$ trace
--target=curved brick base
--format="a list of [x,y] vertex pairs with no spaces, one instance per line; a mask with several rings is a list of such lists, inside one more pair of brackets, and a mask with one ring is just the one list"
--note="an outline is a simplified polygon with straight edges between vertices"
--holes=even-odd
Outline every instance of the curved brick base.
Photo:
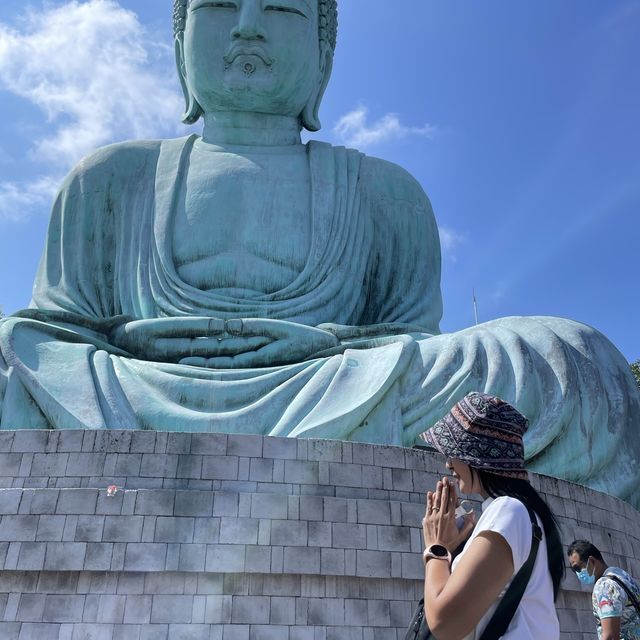
[[[0,431],[0,522],[0,636],[4,640],[333,640],[400,640],[421,589],[420,530],[424,489],[432,486],[443,468],[439,458],[423,451],[345,442],[217,434],[194,434],[133,431]],[[587,537],[600,547],[608,561],[640,575],[640,513],[615,498],[550,478],[535,475],[532,482],[546,495],[561,525],[565,543],[576,537]],[[595,638],[587,593],[582,593],[575,578],[569,574],[557,603],[564,639]],[[120,487],[114,496],[107,496],[107,485]]]

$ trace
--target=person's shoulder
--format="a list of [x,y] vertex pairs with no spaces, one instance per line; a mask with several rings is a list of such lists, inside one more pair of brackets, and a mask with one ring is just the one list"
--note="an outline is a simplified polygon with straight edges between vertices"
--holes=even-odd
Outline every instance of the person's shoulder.
[[487,508],[486,511],[502,515],[525,519],[529,521],[529,516],[527,508],[521,500],[510,496],[499,496],[492,500],[492,501]]

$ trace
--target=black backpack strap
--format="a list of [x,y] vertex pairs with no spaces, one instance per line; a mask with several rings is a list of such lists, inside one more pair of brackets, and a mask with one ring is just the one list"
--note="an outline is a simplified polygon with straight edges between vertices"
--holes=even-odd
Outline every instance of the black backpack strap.
[[532,540],[530,553],[527,559],[515,576],[506,592],[499,603],[485,630],[479,640],[497,640],[505,634],[525,591],[533,570],[539,545],[542,538],[542,533],[534,513],[526,504],[532,526]]
[[631,590],[621,578],[615,575],[611,574],[606,574],[601,577],[607,578],[612,580],[621,586],[625,591],[629,599],[633,605],[640,619],[640,604],[635,596]]

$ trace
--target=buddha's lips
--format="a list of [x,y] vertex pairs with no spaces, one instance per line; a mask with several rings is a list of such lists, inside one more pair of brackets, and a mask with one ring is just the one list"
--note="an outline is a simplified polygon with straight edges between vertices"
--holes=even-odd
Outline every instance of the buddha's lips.
[[273,65],[274,61],[262,48],[253,46],[251,47],[234,47],[225,55],[223,59],[226,64],[231,65],[239,56],[255,56],[261,59],[266,66],[270,67]]

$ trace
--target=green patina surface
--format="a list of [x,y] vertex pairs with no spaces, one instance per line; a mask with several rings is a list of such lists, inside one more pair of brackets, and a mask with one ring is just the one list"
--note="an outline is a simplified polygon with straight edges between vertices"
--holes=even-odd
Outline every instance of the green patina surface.
[[401,167],[357,152],[317,142],[301,145],[300,129],[319,130],[318,108],[331,73],[335,40],[335,3],[331,0],[278,0],[268,4],[255,0],[226,3],[178,0],[174,9],[176,57],[186,102],[185,121],[204,120],[203,137],[122,143],[98,150],[69,174],[54,204],[48,237],[30,308],[0,321],[0,426],[4,428],[135,428],[184,431],[215,431],[345,439],[409,446],[460,397],[472,390],[490,391],[516,405],[531,421],[525,443],[529,468],[607,491],[639,505],[640,395],[625,359],[598,331],[577,322],[549,317],[503,318],[453,334],[441,334],[440,249],[435,217],[420,185]]

